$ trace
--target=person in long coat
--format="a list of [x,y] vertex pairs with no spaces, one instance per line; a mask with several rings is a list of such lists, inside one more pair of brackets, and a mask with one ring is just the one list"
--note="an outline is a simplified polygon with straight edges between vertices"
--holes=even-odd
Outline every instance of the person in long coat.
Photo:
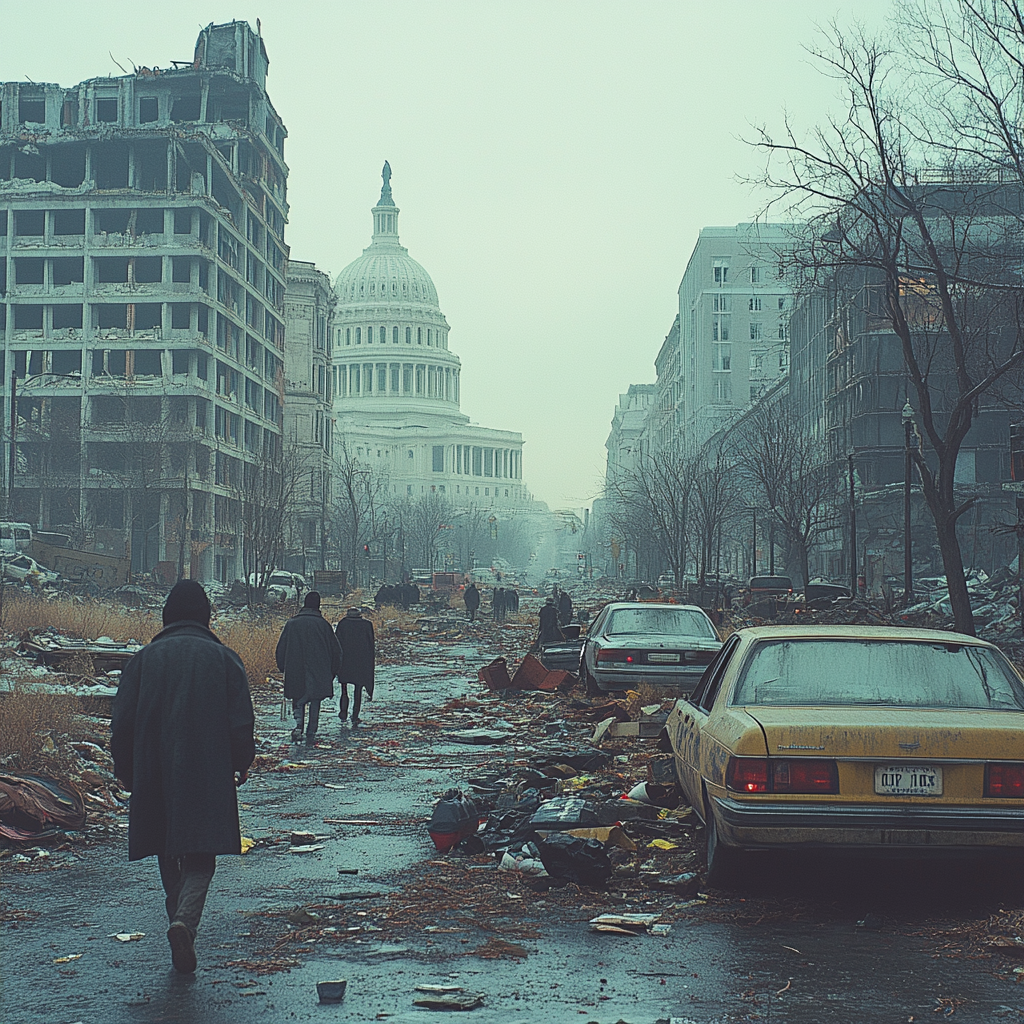
[[111,744],[115,774],[131,792],[127,851],[130,862],[156,855],[164,890],[173,967],[182,973],[196,971],[195,937],[215,868],[216,855],[241,854],[236,787],[245,782],[254,757],[254,714],[245,670],[239,656],[223,644],[209,628],[210,603],[202,586],[188,579],[173,586],[163,609],[163,628],[123,669],[113,706]]
[[295,724],[292,734],[293,742],[301,741],[306,707],[310,708],[306,729],[306,746],[315,746],[321,700],[334,696],[333,681],[342,669],[342,652],[333,630],[320,612],[320,593],[311,590],[306,596],[303,609],[286,623],[276,649],[276,662],[279,670],[284,672],[284,697],[291,700]]
[[352,710],[352,726],[359,726],[362,696],[365,689],[368,699],[372,700],[374,691],[375,641],[373,623],[362,617],[360,608],[352,606],[337,624],[336,629],[337,638],[343,652],[343,669],[338,678],[341,688],[341,704],[339,716],[342,722],[346,720],[349,708],[348,685],[353,685]]
[[495,622],[500,622],[504,621],[505,615],[505,591],[501,588],[495,588],[493,592],[492,601],[493,617]]
[[480,594],[474,582],[469,584],[464,593],[464,603],[469,615],[469,620],[473,622],[480,604]]
[[566,591],[562,590],[559,595],[558,600],[558,614],[559,624],[563,626],[567,625],[572,622],[574,612],[572,599]]
[[557,642],[564,639],[559,623],[558,610],[554,603],[554,599],[549,597],[541,608],[539,614],[539,631],[537,645]]

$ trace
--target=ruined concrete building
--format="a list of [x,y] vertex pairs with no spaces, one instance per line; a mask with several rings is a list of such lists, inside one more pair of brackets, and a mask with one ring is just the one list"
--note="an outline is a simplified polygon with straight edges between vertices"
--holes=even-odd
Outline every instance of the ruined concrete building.
[[[107,550],[129,548],[135,571],[166,561],[198,578],[229,580],[242,573],[243,509],[247,472],[279,457],[282,450],[286,198],[285,128],[264,90],[269,61],[261,38],[242,21],[202,29],[191,61],[167,69],[138,67],[131,75],[90,79],[74,87],[13,81],[0,86],[0,358],[6,392],[16,374],[16,457],[6,483],[9,516]],[[5,395],[0,423],[11,424],[9,397]]]
[[285,568],[304,573],[327,564],[327,523],[332,497],[333,416],[331,411],[335,297],[329,277],[311,263],[293,260],[288,263],[285,313],[286,326],[284,428],[288,488],[292,491],[291,510],[286,527]]

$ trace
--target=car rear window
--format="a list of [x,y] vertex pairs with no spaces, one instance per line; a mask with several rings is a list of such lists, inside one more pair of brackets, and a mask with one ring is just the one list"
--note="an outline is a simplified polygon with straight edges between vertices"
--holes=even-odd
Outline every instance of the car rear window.
[[750,578],[749,589],[762,589],[791,590],[793,587],[791,578],[782,576],[764,576]]
[[611,612],[607,626],[604,630],[605,635],[644,634],[660,634],[693,636],[717,639],[709,619],[702,612],[683,608],[661,608],[648,606],[616,609]]
[[732,699],[734,705],[751,706],[850,705],[1011,710],[1024,711],[1024,685],[1003,657],[990,649],[953,643],[834,639],[786,639],[757,643],[747,660]]

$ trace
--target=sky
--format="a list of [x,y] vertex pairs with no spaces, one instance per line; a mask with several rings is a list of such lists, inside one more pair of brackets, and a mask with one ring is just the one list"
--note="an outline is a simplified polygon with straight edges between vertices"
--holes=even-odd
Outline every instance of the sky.
[[759,171],[759,156],[747,143],[755,124],[779,125],[785,111],[797,124],[811,126],[837,106],[833,83],[819,73],[805,51],[832,18],[881,26],[892,6],[888,0],[727,0],[712,5],[688,0],[521,0],[499,3],[482,0],[262,0],[258,3],[186,0],[131,6],[104,0],[37,7],[19,0],[0,0],[3,47],[0,79],[73,84],[89,77],[191,59],[198,29],[207,23],[259,18],[270,61],[268,93],[290,132],[286,144],[290,216],[285,235],[293,258],[313,261],[333,278],[369,244],[383,161],[389,160],[402,242],[431,275],[450,328],[449,347],[462,358],[461,410],[481,425],[523,432],[525,483],[554,509],[585,507],[601,493],[608,431],[618,397],[630,384],[655,381],[654,359],[678,309],[678,285],[701,227],[750,221],[762,212],[767,197],[745,182]]

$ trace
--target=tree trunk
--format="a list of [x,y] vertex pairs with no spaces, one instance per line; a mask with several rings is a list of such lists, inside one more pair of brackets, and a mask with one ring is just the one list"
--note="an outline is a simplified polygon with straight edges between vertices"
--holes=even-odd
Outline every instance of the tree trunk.
[[954,621],[954,630],[972,636],[976,635],[974,618],[967,587],[961,551],[956,532],[956,521],[946,516],[940,523],[936,517],[937,533]]

